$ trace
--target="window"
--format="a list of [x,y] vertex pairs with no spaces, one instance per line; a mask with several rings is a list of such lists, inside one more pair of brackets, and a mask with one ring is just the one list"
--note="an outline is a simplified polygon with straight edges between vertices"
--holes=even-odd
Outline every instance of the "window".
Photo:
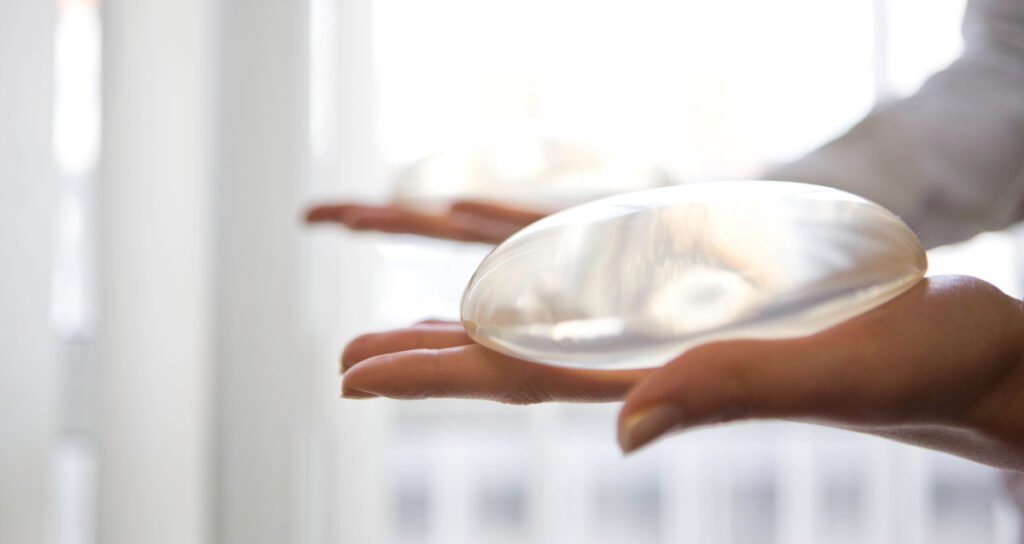
[[96,487],[96,460],[94,431],[96,368],[93,352],[97,314],[96,272],[96,185],[101,133],[101,26],[98,0],[65,0],[58,3],[55,33],[53,128],[53,149],[56,168],[56,202],[51,315],[59,339],[58,364],[60,369],[61,435],[55,457],[55,504],[56,538],[60,544],[88,544],[94,540]]

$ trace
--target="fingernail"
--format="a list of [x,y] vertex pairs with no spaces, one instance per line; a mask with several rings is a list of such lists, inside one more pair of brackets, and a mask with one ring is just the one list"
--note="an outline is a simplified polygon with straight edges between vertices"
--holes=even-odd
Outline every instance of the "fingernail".
[[343,386],[341,393],[342,398],[356,400],[374,398],[378,396],[376,395],[356,389],[348,388]]
[[619,434],[619,443],[623,452],[628,454],[650,443],[674,427],[681,421],[682,413],[680,409],[673,405],[657,405],[630,416],[624,423]]

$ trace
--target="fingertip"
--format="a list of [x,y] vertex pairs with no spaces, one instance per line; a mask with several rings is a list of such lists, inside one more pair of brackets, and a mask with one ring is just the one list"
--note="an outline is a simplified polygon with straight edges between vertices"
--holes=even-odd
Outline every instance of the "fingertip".
[[374,339],[379,333],[373,333],[360,336],[354,339],[347,344],[343,350],[340,359],[340,366],[342,374],[346,372],[355,365],[371,355],[370,348]]
[[[385,354],[369,357],[349,367],[344,374],[342,383],[343,397],[346,391],[353,391],[355,395],[367,395],[394,398],[412,398],[404,389],[409,378],[401,373],[402,365],[397,363],[409,358],[411,352],[404,352],[400,354]],[[406,359],[398,359],[399,355]]]
[[361,371],[358,366],[350,366],[344,369],[342,380],[342,396],[345,396],[345,390],[359,391],[371,393],[365,389],[364,376],[361,376],[366,373]]
[[315,223],[324,221],[327,219],[324,217],[325,211],[320,207],[314,207],[305,211],[303,215],[303,221],[306,223]]
[[343,375],[341,383],[341,397],[345,399],[359,400],[379,397],[380,395],[367,389],[366,380],[361,378],[358,372],[349,372]]
[[341,395],[342,398],[352,400],[361,400],[375,398],[379,398],[379,396],[371,393],[366,392],[356,389],[342,386]]
[[663,366],[652,370],[651,374],[641,381],[627,393],[622,407],[619,413],[618,424],[620,428],[624,427],[629,419],[650,406],[667,402],[668,399],[673,397],[673,393],[676,388],[672,384],[680,378],[682,374],[689,371],[682,366],[690,364],[689,358],[680,357],[667,363]]
[[662,404],[653,406],[634,413],[624,419],[620,419],[617,436],[620,448],[624,454],[630,454],[653,442],[673,429],[681,425],[683,418],[683,412],[679,407],[672,404]]
[[336,222],[341,221],[346,212],[349,207],[347,204],[323,204],[310,207],[304,214],[304,219],[307,223],[330,222]]

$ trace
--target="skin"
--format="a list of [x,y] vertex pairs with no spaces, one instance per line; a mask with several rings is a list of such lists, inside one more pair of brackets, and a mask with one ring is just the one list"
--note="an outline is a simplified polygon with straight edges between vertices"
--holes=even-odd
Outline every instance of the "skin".
[[928,278],[900,297],[870,312],[819,334],[798,339],[728,341],[699,346],[657,369],[626,371],[597,371],[543,366],[495,353],[471,341],[458,322],[428,321],[403,329],[361,336],[349,343],[342,356],[343,396],[350,398],[474,398],[514,404],[625,401],[618,420],[618,438],[623,450],[630,453],[669,433],[738,420],[781,419],[826,425],[881,436],[954,454],[1000,468],[1024,472],[1024,304],[975,277],[948,276]]
[[307,211],[306,218],[307,223],[335,223],[356,231],[376,231],[409,234],[459,241],[496,244],[531,223],[545,216],[545,213],[479,200],[464,200],[455,202],[442,214],[431,214],[398,205],[377,206],[353,203],[325,204],[312,207]]

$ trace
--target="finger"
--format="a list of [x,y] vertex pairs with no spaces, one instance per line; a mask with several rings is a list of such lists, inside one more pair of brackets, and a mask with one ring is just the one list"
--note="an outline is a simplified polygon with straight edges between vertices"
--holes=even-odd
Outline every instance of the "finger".
[[349,227],[355,230],[377,230],[385,232],[419,234],[437,237],[451,237],[456,231],[446,217],[437,215],[432,215],[392,206],[359,206],[349,208],[344,215],[344,223]]
[[618,431],[620,446],[627,453],[643,447],[671,430],[749,418],[792,418],[808,420],[827,420],[843,416],[843,407],[863,405],[862,399],[857,399],[856,381],[849,374],[857,365],[844,364],[853,352],[828,353],[829,343],[815,344],[813,338],[782,341],[737,341],[708,345],[695,349],[654,372],[630,393],[619,416]]
[[479,218],[448,215],[432,215],[396,207],[362,207],[351,208],[345,212],[344,223],[353,230],[370,230],[393,233],[412,234],[442,239],[470,242],[495,243],[502,241],[517,230],[518,226],[502,222],[484,220]]
[[432,318],[428,318],[420,321],[415,324],[418,325],[456,325],[461,326],[461,322],[457,320],[450,319]]
[[517,224],[521,226],[525,226],[546,216],[547,214],[522,208],[515,207],[478,200],[462,200],[451,204],[450,212],[474,215]]
[[310,223],[327,222],[344,222],[344,217],[347,211],[357,205],[351,204],[343,203],[341,204],[330,204],[314,206],[307,210],[305,217],[306,222]]
[[421,234],[440,237],[451,236],[456,230],[445,216],[426,214],[394,206],[378,206],[343,203],[339,204],[317,206],[308,211],[306,217],[308,222],[337,222],[356,230],[380,230],[389,232]]
[[746,418],[783,418],[851,428],[892,428],[915,422],[955,421],[1001,374],[974,369],[965,377],[957,365],[942,361],[942,354],[963,348],[961,338],[981,338],[983,331],[948,330],[937,317],[970,311],[958,298],[948,296],[961,279],[925,279],[900,296],[870,312],[818,334],[789,340],[720,342],[696,348],[664,367],[630,393],[619,418],[619,440],[625,451],[635,450],[671,429]]
[[483,399],[514,404],[528,404],[552,401],[581,402],[601,402],[621,400],[629,389],[645,375],[647,371],[601,371],[561,368],[525,362],[487,349],[477,344],[442,349],[423,349],[383,355],[365,360],[345,373],[343,395],[374,395],[402,399],[418,399],[436,397]]
[[465,332],[460,323],[422,323],[408,328],[360,336],[350,342],[344,350],[341,359],[342,373],[365,359],[380,355],[418,349],[439,349],[471,344],[473,342]]
[[463,214],[452,214],[440,215],[424,213],[396,206],[375,206],[344,203],[312,207],[306,214],[306,221],[310,223],[329,222],[338,223],[356,231],[375,231],[404,234],[411,234],[449,240],[495,244],[499,243],[521,228],[524,224],[487,217]]

